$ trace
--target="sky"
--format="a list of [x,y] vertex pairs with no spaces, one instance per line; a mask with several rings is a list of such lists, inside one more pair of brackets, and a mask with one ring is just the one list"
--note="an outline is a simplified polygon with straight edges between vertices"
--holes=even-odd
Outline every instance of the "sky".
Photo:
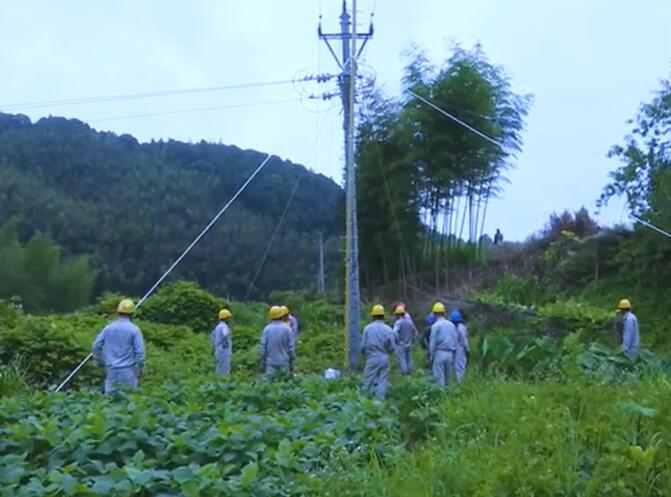
[[[49,114],[84,119],[97,129],[131,134],[143,141],[154,139],[206,140],[269,152],[341,181],[343,160],[341,116],[338,100],[322,101],[307,97],[335,91],[334,83],[301,82],[153,98],[73,105],[43,105],[33,108],[15,106],[21,103],[292,80],[305,75],[337,72],[337,66],[316,33],[320,12],[325,31],[337,31],[341,0],[142,0],[117,0],[113,2],[26,0],[16,2],[0,1],[0,111],[25,113],[34,120]],[[551,213],[584,206],[594,213],[595,202],[617,162],[605,156],[612,144],[621,143],[641,102],[651,99],[661,80],[671,73],[671,3],[667,0],[468,0],[358,0],[359,29],[365,29],[374,11],[375,34],[363,53],[362,72],[374,76],[388,96],[398,96],[404,61],[402,53],[414,44],[424,48],[436,65],[445,60],[454,41],[466,47],[481,43],[490,60],[505,67],[515,92],[535,96],[524,134],[524,145],[501,195],[489,206],[486,233],[500,228],[508,240],[521,240],[543,227]],[[596,217],[602,226],[627,221],[623,201],[615,201]]]

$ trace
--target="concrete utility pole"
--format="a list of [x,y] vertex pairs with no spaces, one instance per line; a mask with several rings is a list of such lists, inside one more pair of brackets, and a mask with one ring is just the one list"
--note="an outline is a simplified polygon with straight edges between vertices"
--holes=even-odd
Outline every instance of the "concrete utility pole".
[[[354,161],[354,110],[356,90],[357,61],[366,43],[373,35],[372,22],[367,33],[357,33],[356,18],[356,0],[353,0],[352,17],[348,14],[346,0],[343,0],[340,21],[340,33],[323,33],[320,20],[318,31],[319,38],[323,40],[342,71],[338,78],[344,114],[343,124],[345,152],[346,223],[346,314],[345,319],[347,330],[347,361],[349,369],[356,369],[359,363],[360,319],[360,299],[358,253],[358,238],[356,204],[356,175]],[[331,45],[330,40],[340,41],[342,46],[342,56],[340,59]],[[361,47],[357,50],[357,40],[363,40]]]
[[318,261],[319,267],[317,281],[317,294],[322,295],[325,290],[325,275],[324,262],[323,239],[322,234],[323,233],[319,232],[319,237],[318,244],[319,242],[318,255]]

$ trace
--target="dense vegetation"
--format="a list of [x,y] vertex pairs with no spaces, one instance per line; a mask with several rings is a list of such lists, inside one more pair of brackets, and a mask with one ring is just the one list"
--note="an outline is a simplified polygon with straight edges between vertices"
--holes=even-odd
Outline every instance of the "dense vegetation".
[[[131,136],[97,132],[81,121],[47,117],[32,124],[26,116],[0,114],[0,227],[16,216],[20,221],[19,239],[23,242],[38,233],[49,237],[62,247],[67,256],[90,256],[92,267],[99,271],[95,289],[140,293],[149,287],[241,185],[264,158],[262,153],[206,142],[193,144],[174,141],[139,143]],[[311,288],[316,280],[317,256],[317,232],[321,231],[326,239],[328,279],[333,285],[339,266],[337,237],[341,230],[336,214],[342,191],[334,182],[303,167],[273,158],[237,202],[179,268],[177,276],[194,280],[221,294],[244,299],[295,183],[300,179],[300,184],[265,266],[251,290],[251,297],[266,296],[271,290]],[[292,262],[291,278],[286,278],[285,263],[290,258]]]
[[[671,295],[668,283],[671,276],[671,242],[661,234],[636,222],[633,230],[623,226],[600,228],[590,217],[585,208],[573,213],[566,212],[552,216],[544,230],[523,244],[509,244],[492,254],[487,268],[498,276],[496,295],[503,302],[535,306],[570,298],[577,303],[586,301],[606,308],[612,308],[617,300],[626,296],[632,300],[637,314],[642,317],[643,340],[652,348],[671,350],[671,341],[667,332],[671,311],[668,304]],[[612,183],[606,186],[600,204],[606,203],[614,194],[625,194],[631,214],[666,230],[671,228],[671,197],[669,193],[671,162],[671,88],[667,80],[650,103],[644,104],[635,120],[631,134],[625,138],[625,146],[615,146],[610,153],[624,164],[612,173]]]
[[[180,496],[385,495],[389,496],[472,495],[665,495],[671,483],[668,378],[671,363],[647,351],[634,363],[619,353],[611,336],[612,314],[605,310],[565,303],[541,306],[537,310],[500,304],[493,296],[474,302],[469,310],[473,353],[466,383],[450,391],[441,390],[425,379],[423,350],[415,349],[417,369],[411,378],[400,378],[395,367],[389,396],[383,404],[361,392],[357,375],[325,381],[320,372],[343,362],[342,315],[333,305],[294,294],[274,295],[290,304],[303,323],[296,377],[273,384],[257,377],[258,336],[265,319],[266,304],[226,302],[188,282],[167,286],[144,306],[136,320],[144,332],[148,351],[147,372],[140,391],[109,400],[100,393],[101,371],[93,363],[84,368],[67,394],[50,394],[46,388],[59,380],[86,353],[95,334],[111,315],[118,296],[106,295],[93,306],[68,315],[36,316],[26,315],[17,303],[0,302],[0,496]],[[216,380],[209,336],[217,307],[226,304],[233,310],[234,371],[231,379]],[[417,316],[426,309],[411,308]]]

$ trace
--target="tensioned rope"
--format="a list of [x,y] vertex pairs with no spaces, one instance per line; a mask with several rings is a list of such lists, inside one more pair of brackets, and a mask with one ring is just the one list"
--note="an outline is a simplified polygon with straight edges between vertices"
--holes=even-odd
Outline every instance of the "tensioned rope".
[[671,238],[671,234],[655,226],[648,222],[643,220],[632,214],[630,214],[630,218],[635,221],[669,238]]
[[[231,206],[268,162],[272,156],[269,153],[256,169],[226,204],[212,219],[208,224],[182,253],[175,261],[143,296],[137,303],[136,308],[139,308],[146,300],[202,238],[226,211]],[[81,369],[92,357],[91,352],[63,381],[54,391],[59,392]]]
[[505,150],[504,144],[492,138],[448,112],[446,111],[429,100],[419,95],[411,90],[406,90],[413,96],[440,113],[491,143],[497,146],[503,150]]

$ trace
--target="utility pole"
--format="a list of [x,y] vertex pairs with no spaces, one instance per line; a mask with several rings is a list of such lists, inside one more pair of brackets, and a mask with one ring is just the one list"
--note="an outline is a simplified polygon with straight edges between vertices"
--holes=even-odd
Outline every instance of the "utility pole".
[[[320,20],[318,31],[319,38],[323,40],[341,70],[338,80],[343,107],[343,121],[345,156],[346,222],[346,286],[345,319],[347,330],[347,365],[351,371],[356,369],[359,363],[360,321],[360,301],[357,216],[356,209],[356,176],[354,160],[354,111],[356,91],[357,61],[367,42],[373,35],[372,21],[367,33],[357,33],[356,16],[356,0],[352,2],[352,17],[347,10],[347,1],[343,0],[340,21],[340,33],[323,33]],[[342,56],[340,59],[331,45],[330,40],[339,41],[342,47]],[[357,52],[357,40],[362,40],[361,46]]]
[[320,296],[324,293],[325,289],[325,277],[324,262],[323,239],[322,234],[323,233],[319,232],[319,237],[318,241],[319,245],[318,250],[318,262],[319,270],[318,268],[317,287],[317,292]]

